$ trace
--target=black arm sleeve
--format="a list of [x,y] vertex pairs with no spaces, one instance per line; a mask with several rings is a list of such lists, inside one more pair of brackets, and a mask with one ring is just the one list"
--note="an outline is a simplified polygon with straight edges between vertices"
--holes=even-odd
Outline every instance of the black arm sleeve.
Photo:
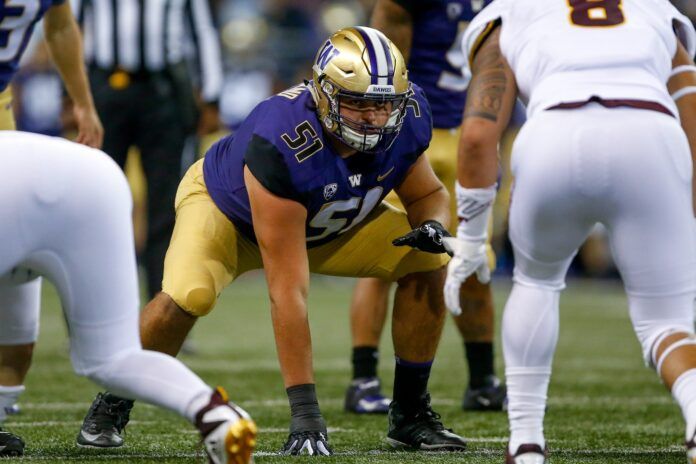
[[412,17],[415,17],[419,13],[425,8],[425,4],[430,2],[427,0],[393,0],[394,2],[402,7],[411,14]]
[[275,195],[284,198],[290,199],[298,202],[304,204],[302,195],[299,193],[292,183],[289,169],[285,163],[282,154],[272,143],[257,135],[253,135],[245,154],[245,163],[256,179],[268,190]]

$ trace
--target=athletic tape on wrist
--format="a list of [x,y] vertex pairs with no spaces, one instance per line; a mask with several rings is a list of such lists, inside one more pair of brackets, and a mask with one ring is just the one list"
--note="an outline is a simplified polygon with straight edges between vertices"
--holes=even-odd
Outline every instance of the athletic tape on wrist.
[[457,230],[457,237],[472,241],[485,240],[487,236],[488,221],[492,210],[492,205],[495,199],[497,191],[497,183],[487,188],[476,188],[474,189],[466,188],[457,183],[455,187],[457,202],[457,214],[460,221]]

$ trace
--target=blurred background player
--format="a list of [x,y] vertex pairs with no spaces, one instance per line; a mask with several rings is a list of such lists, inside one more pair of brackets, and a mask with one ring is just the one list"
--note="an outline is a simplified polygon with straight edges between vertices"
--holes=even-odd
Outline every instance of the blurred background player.
[[43,16],[44,20],[44,36],[53,61],[61,76],[73,103],[73,112],[78,130],[76,141],[92,147],[102,147],[103,129],[96,112],[88,84],[82,59],[82,42],[79,29],[66,0],[28,0],[19,4],[4,1],[0,6],[0,75],[0,130],[15,130],[15,122],[12,109],[12,94],[9,85],[18,68],[20,59],[23,54],[35,25]]
[[455,254],[448,267],[445,296],[449,310],[459,313],[459,285],[475,272],[484,282],[488,276],[485,252],[486,228],[496,190],[498,143],[507,124],[518,93],[527,104],[528,120],[519,133],[511,158],[516,188],[510,210],[510,237],[515,255],[514,284],[504,310],[502,334],[508,386],[510,438],[506,451],[506,464],[544,464],[548,457],[543,425],[552,361],[559,334],[559,299],[572,258],[597,221],[605,224],[626,291],[630,316],[647,364],[654,368],[680,407],[686,422],[685,435],[688,463],[696,463],[696,340],[693,322],[693,302],[696,291],[696,237],[694,233],[693,165],[696,153],[696,35],[693,25],[666,0],[601,1],[584,0],[496,0],[473,21],[462,42],[464,51],[470,58],[473,74],[463,122],[459,156],[457,196],[460,221],[456,238],[443,239]]
[[[464,450],[467,442],[446,428],[431,407],[427,384],[445,317],[441,291],[447,259],[441,240],[449,219],[448,194],[422,155],[431,138],[430,108],[421,89],[409,82],[405,63],[399,51],[379,30],[363,27],[341,29],[326,40],[316,55],[312,81],[289,89],[259,103],[234,135],[220,140],[187,172],[178,189],[176,226],[166,258],[163,290],[142,311],[141,330],[144,346],[175,355],[195,322],[212,311],[222,290],[244,272],[263,268],[266,276],[279,364],[290,407],[290,428],[282,454],[331,455],[326,425],[317,401],[307,303],[310,272],[349,277],[376,277],[399,282],[394,305],[392,330],[396,359],[393,401],[390,406],[387,439],[391,446],[423,450]],[[106,436],[115,434],[111,424],[127,422],[129,409],[89,411],[82,430],[98,425]],[[381,202],[394,187],[405,204],[407,213]]]
[[[0,359],[0,423],[5,419],[4,407],[11,405],[24,390],[23,384],[32,358],[19,360],[4,355],[13,348],[31,351],[38,336],[41,286],[37,275],[44,275],[54,283],[60,295],[70,338],[70,355],[75,372],[130,398],[136,398],[171,410],[186,418],[198,428],[212,463],[250,463],[256,435],[256,426],[246,412],[229,402],[223,390],[214,391],[176,359],[166,355],[142,349],[137,327],[139,303],[139,291],[133,244],[130,194],[125,178],[116,165],[102,152],[60,139],[6,130],[0,134],[3,172],[13,173],[0,184],[0,215],[3,219],[0,234],[0,341],[3,355]],[[18,456],[24,453],[24,441],[16,435],[2,431],[0,435],[0,456]]]
[[[432,109],[434,130],[432,139],[426,155],[435,173],[450,192],[450,207],[452,218],[456,218],[456,202],[454,191],[459,133],[469,76],[462,76],[461,68],[465,65],[466,59],[459,46],[462,34],[469,22],[489,1],[479,0],[378,0],[372,14],[371,25],[385,33],[399,48],[408,62],[409,78],[424,90]],[[377,375],[378,347],[386,316],[391,282],[377,279],[361,279],[357,283],[351,304],[351,315],[353,379],[346,393],[345,410],[357,413],[384,413],[388,411],[389,400],[382,395]],[[505,398],[505,388],[495,375],[493,342],[494,326],[494,309],[490,286],[471,277],[462,288],[462,301],[465,306],[462,314],[454,319],[463,339],[469,370],[469,383],[463,398],[462,407],[466,410],[502,410]],[[403,209],[396,195],[392,194],[386,200]],[[488,244],[488,250],[491,268],[495,265],[494,253]],[[455,219],[449,231],[457,231]]]
[[[135,169],[134,195],[138,201],[147,200],[146,217],[145,237],[140,257],[146,276],[147,293],[151,297],[161,290],[164,257],[174,225],[174,200],[178,184],[183,174],[196,158],[195,134],[203,135],[217,131],[220,127],[218,104],[222,82],[222,66],[218,33],[213,23],[208,0],[167,0],[142,2],[131,0],[73,0],[73,7],[85,36],[85,58],[88,64],[90,81],[97,109],[104,123],[105,133],[103,149],[124,169],[130,147],[138,147],[141,170]],[[195,63],[197,71],[194,79],[188,69],[190,63]],[[138,156],[130,159],[137,166]]]

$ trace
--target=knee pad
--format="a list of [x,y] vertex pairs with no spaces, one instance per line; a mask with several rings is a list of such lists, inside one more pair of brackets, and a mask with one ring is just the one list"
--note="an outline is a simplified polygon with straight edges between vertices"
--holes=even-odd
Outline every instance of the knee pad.
[[195,317],[201,317],[207,315],[214,307],[217,301],[217,294],[215,290],[214,278],[210,275],[193,279],[186,283],[174,286],[165,285],[161,291],[169,295],[180,308]]
[[629,295],[629,310],[633,326],[642,348],[643,357],[646,365],[653,368],[657,368],[656,350],[670,335],[680,333],[688,335],[694,332],[692,301],[690,297],[681,295],[672,297],[652,298],[637,297]]
[[186,312],[194,316],[199,317],[207,315],[215,306],[217,298],[215,291],[210,288],[202,287],[187,290],[185,297],[180,300],[173,296],[172,297],[177,304]]

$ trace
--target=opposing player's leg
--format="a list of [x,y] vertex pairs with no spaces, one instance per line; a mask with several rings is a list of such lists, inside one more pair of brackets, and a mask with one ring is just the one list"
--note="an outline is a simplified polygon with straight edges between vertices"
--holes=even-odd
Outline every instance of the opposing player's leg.
[[[640,156],[641,164],[624,170],[622,190],[616,193],[616,202],[620,208],[607,224],[613,253],[628,294],[630,315],[647,364],[654,368],[679,405],[686,422],[685,435],[689,463],[696,462],[696,342],[693,323],[693,301],[696,282],[696,238],[693,233],[693,219],[691,191],[691,163],[687,140],[675,119],[660,115],[638,119],[639,115],[632,115],[634,120],[626,120],[637,129],[625,160],[627,165],[636,156]],[[644,181],[649,175],[652,181],[647,185]],[[651,137],[642,136],[651,133]]]
[[[514,285],[505,307],[502,323],[503,352],[505,357],[510,439],[506,451],[507,464],[544,464],[546,447],[543,424],[553,356],[558,336],[559,293],[564,287],[566,273],[572,258],[595,222],[586,207],[586,200],[575,191],[572,175],[573,157],[565,141],[568,134],[563,134],[555,138],[547,135],[557,128],[554,116],[542,115],[527,123],[518,137],[513,154],[512,166],[515,177],[515,198],[510,207],[510,237],[515,255]],[[543,145],[538,142],[541,133],[545,133]]]
[[353,293],[350,310],[350,315],[352,342],[352,361],[353,369],[351,382],[346,392],[344,406],[346,411],[362,414],[387,414],[390,400],[382,394],[380,381],[377,375],[377,368],[379,355],[378,348],[388,309],[389,294],[392,282],[374,278],[364,278],[357,280]]
[[[76,231],[71,234],[55,234],[54,242],[47,245],[50,253],[38,252],[30,256],[31,267],[39,269],[53,281],[60,292],[71,337],[71,357],[76,371],[107,387],[113,393],[129,399],[139,399],[174,411],[187,418],[199,428],[208,453],[213,462],[249,462],[255,442],[256,427],[247,414],[239,408],[229,404],[224,393],[214,392],[198,377],[177,360],[162,353],[142,350],[137,329],[138,311],[138,287],[130,217],[130,196],[125,180],[113,163],[99,156],[93,156],[94,161],[82,161],[76,173],[82,181],[65,192],[65,199],[46,216],[54,226]],[[85,218],[78,225],[74,218]]]
[[[24,380],[31,364],[33,349],[38,333],[38,323],[40,300],[41,279],[28,277],[32,280],[26,281],[21,274],[27,275],[27,270],[15,268],[0,279],[0,334],[0,426],[4,425],[7,415],[16,412],[18,399],[25,389]],[[0,429],[0,456],[18,456],[24,453],[24,441],[18,436]]]
[[308,250],[310,270],[317,273],[351,277],[371,277],[398,282],[392,321],[392,335],[397,359],[394,386],[394,401],[390,404],[388,440],[395,446],[427,450],[462,450],[466,445],[464,439],[446,429],[440,421],[440,416],[432,410],[427,385],[432,364],[444,321],[445,314],[442,290],[444,279],[444,266],[449,258],[445,255],[436,255],[402,247],[383,246],[412,229],[404,213],[382,202],[363,223],[330,243]]
[[[34,201],[35,190],[28,178],[41,177],[41,173],[26,161],[26,155],[17,151],[23,149],[26,135],[16,132],[0,132],[0,150],[3,154],[3,169],[11,174],[0,186],[0,215],[3,219],[3,224],[14,226],[0,228],[0,300],[0,425],[4,424],[7,414],[16,411],[17,400],[24,390],[24,380],[31,363],[33,347],[38,334],[41,280],[36,273],[21,265],[34,236],[38,231],[22,227],[25,223],[25,216]],[[0,434],[0,455],[22,455],[25,444],[19,437],[3,430]],[[0,111],[9,103],[11,95],[9,90],[0,93]],[[7,115],[0,114],[0,128],[9,129],[7,123],[12,121],[10,107]],[[46,189],[46,194],[49,199],[51,187]]]

